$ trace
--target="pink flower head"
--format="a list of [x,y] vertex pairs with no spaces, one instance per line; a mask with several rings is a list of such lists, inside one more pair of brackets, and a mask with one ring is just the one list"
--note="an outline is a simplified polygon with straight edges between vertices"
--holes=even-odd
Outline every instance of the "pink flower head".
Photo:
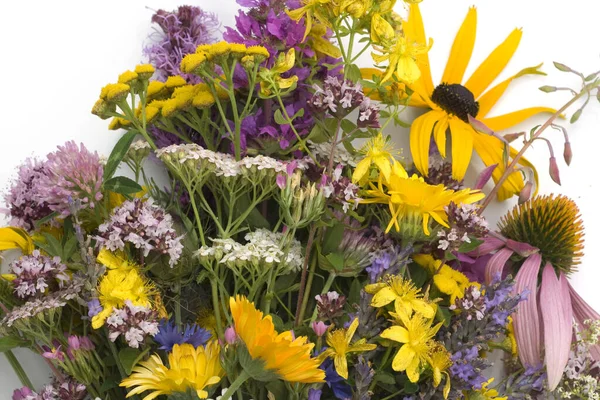
[[318,337],[322,337],[327,331],[329,327],[328,325],[321,321],[316,321],[312,323],[312,328],[315,333]]
[[231,345],[236,343],[238,338],[237,334],[234,328],[235,327],[230,326],[225,330],[224,335],[226,343]]
[[276,182],[278,186],[280,189],[284,189],[286,186],[287,182],[287,178],[286,176],[282,174],[278,174],[276,178]]
[[62,361],[64,361],[64,353],[61,351],[62,345],[57,346],[59,347],[54,348],[50,348],[46,346],[41,347],[45,350],[42,354],[44,358]]

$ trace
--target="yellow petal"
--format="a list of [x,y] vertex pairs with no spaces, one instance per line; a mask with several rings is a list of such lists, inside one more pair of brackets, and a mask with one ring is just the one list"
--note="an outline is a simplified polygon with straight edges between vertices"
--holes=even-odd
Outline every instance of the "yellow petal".
[[345,354],[343,355],[336,355],[334,358],[334,364],[336,372],[344,379],[348,379],[348,372],[346,356]]
[[416,383],[419,379],[420,374],[419,371],[419,365],[420,363],[418,357],[414,357],[412,361],[408,366],[406,370],[407,375],[410,381],[414,383]]
[[415,352],[409,345],[405,344],[400,349],[396,355],[393,360],[392,365],[393,370],[398,371],[403,371],[407,369],[409,365],[413,362],[416,358],[417,360]]
[[369,157],[362,159],[356,166],[352,176],[352,181],[355,183],[361,180],[365,175],[368,171],[371,164],[371,159],[372,158]]
[[410,145],[411,153],[415,166],[423,175],[428,176],[429,164],[429,150],[432,131],[435,123],[443,117],[442,113],[438,111],[430,111],[419,117],[413,121],[410,132]]
[[389,339],[401,343],[406,343],[410,341],[410,337],[408,331],[404,327],[398,326],[393,326],[386,329],[381,333],[381,338]]
[[518,46],[523,32],[519,29],[514,29],[504,42],[497,47],[476,70],[465,85],[473,94],[477,99],[496,78],[509,62]]
[[20,228],[12,227],[5,227],[0,229],[0,251],[8,250],[13,249],[20,249],[25,254],[30,254],[34,249],[33,241],[29,235],[26,231]]
[[446,372],[446,382],[444,386],[443,393],[444,399],[447,399],[451,388],[451,383],[449,375]]
[[[428,43],[425,32],[422,16],[418,4],[410,4],[408,20],[403,24],[404,32],[408,40],[422,44]],[[433,94],[434,87],[432,79],[428,54],[426,52],[416,56],[416,60],[420,70],[421,70],[421,76],[419,80],[425,92],[429,95]]]
[[504,93],[507,88],[512,81],[520,77],[527,75],[547,75],[539,70],[542,64],[537,65],[539,66],[530,67],[523,69],[516,74],[490,89],[478,99],[479,107],[478,118],[483,119]]
[[500,116],[483,119],[482,122],[487,126],[494,131],[501,131],[517,125],[531,117],[540,113],[556,113],[555,109],[547,107],[532,107],[505,114]]
[[389,160],[386,156],[375,156],[377,157],[373,157],[373,161],[376,165],[386,181],[389,181],[392,170],[392,167]]
[[462,83],[465,71],[470,60],[475,43],[477,22],[477,12],[475,7],[470,7],[467,15],[454,41],[446,66],[442,79],[443,83]]
[[471,126],[462,121],[457,118],[450,118],[449,123],[452,139],[452,174],[453,178],[459,181],[463,179],[470,163],[473,149],[473,137],[476,133]]
[[445,118],[440,119],[435,126],[434,131],[434,137],[438,150],[443,158],[446,158],[446,138],[447,130],[449,126],[448,118],[444,117]]
[[420,78],[421,72],[416,62],[412,57],[408,56],[401,56],[397,63],[396,72],[398,79],[405,82],[410,83],[414,82]]
[[359,324],[359,322],[358,318],[354,318],[354,319],[348,328],[346,332],[345,338],[347,343],[350,343]]
[[371,40],[375,43],[380,43],[391,40],[395,37],[395,32],[393,28],[390,23],[385,20],[381,15],[377,13],[373,15],[371,22]]
[[371,306],[378,308],[382,307],[390,303],[396,299],[396,295],[390,287],[384,287],[375,294],[371,301]]

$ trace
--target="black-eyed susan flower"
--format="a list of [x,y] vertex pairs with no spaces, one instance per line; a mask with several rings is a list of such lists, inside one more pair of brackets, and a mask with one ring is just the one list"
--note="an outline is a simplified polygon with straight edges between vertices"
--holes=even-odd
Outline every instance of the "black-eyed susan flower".
[[371,306],[378,308],[384,307],[390,303],[394,303],[394,307],[397,314],[405,314],[412,315],[413,311],[422,315],[426,318],[433,318],[435,315],[435,310],[431,303],[425,299],[420,289],[415,286],[413,282],[397,275],[386,276],[383,281],[374,284],[370,284],[365,287],[366,292],[373,295],[371,302]]
[[[522,33],[520,29],[513,30],[505,41],[496,48],[463,85],[463,79],[475,42],[477,15],[476,9],[471,7],[456,37],[440,84],[434,88],[427,53],[423,51],[414,57],[421,71],[421,77],[414,82],[407,82],[407,86],[414,92],[409,101],[409,105],[431,110],[413,121],[410,134],[410,149],[416,168],[424,175],[428,176],[430,140],[432,136],[442,156],[446,158],[446,136],[449,129],[452,140],[451,150],[452,158],[452,174],[455,179],[462,180],[469,165],[473,150],[477,152],[482,160],[487,166],[499,164],[493,173],[493,179],[497,182],[504,172],[504,143],[497,138],[477,131],[469,124],[468,116],[478,119],[494,131],[501,131],[517,124],[539,113],[556,111],[546,107],[532,107],[495,117],[487,116],[512,81],[522,76],[530,74],[541,74],[537,67],[526,68],[486,91],[508,63],[518,46]],[[408,21],[403,25],[407,41],[423,44],[427,42],[421,15],[418,4],[411,4]],[[498,199],[503,200],[519,193],[524,186],[523,175],[519,172],[515,172],[506,180],[498,194]],[[521,164],[535,171],[534,166],[521,157]],[[514,157],[517,151],[510,147],[510,157]],[[367,74],[381,74],[377,71],[369,70]]]
[[434,343],[433,338],[441,326],[441,322],[433,327],[430,320],[417,313],[411,317],[405,313],[393,314],[398,324],[388,328],[381,333],[381,337],[387,339],[397,342],[402,343],[401,349],[397,352],[392,362],[392,368],[396,371],[405,371],[410,381],[414,383],[418,381],[423,367],[427,365],[431,347]]
[[126,398],[151,390],[142,400],[151,400],[162,395],[170,395],[176,393],[185,393],[192,389],[200,399],[208,398],[210,387],[219,383],[224,374],[220,361],[220,347],[216,341],[211,341],[205,347],[201,346],[195,347],[190,344],[175,344],[171,352],[168,356],[168,367],[157,354],[153,355],[146,361],[140,362],[133,370],[131,376],[123,380],[119,386],[131,388]]
[[347,354],[364,352],[373,350],[378,346],[375,344],[370,344],[366,343],[366,339],[362,338],[352,343],[353,337],[359,324],[358,318],[355,318],[347,329],[338,329],[328,332],[326,338],[326,342],[329,347],[320,355],[320,359],[332,358],[336,372],[344,379],[348,379],[348,373]]
[[325,375],[323,370],[319,369],[320,362],[315,358],[311,358],[311,351],[314,345],[308,342],[306,337],[294,337],[290,331],[279,334],[276,332],[270,315],[264,316],[245,296],[238,296],[230,298],[230,307],[234,323],[235,331],[247,350],[252,359],[260,361],[264,370],[274,373],[283,380],[290,382],[315,383],[324,381]]

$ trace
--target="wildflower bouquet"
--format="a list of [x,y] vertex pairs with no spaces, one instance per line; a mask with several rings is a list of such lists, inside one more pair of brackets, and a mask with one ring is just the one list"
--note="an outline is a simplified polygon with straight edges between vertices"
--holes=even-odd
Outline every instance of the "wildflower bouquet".
[[[514,30],[466,80],[464,76],[475,42],[477,11],[471,8],[457,34],[440,84],[433,85],[428,54],[433,45],[426,33],[418,1],[373,0],[237,0],[241,7],[234,26],[217,38],[218,18],[192,5],[155,13],[151,20],[157,28],[144,51],[149,63],[133,67],[102,88],[91,113],[106,121],[118,140],[107,159],[74,142],[65,143],[42,159],[25,160],[4,197],[11,225],[0,229],[0,251],[4,251],[6,272],[0,278],[0,346],[23,383],[12,399],[372,399],[600,399],[600,315],[578,295],[567,280],[582,258],[583,225],[576,204],[564,195],[539,195],[538,171],[523,155],[536,141],[548,142],[551,179],[560,184],[559,163],[545,134],[550,128],[565,134],[564,161],[568,166],[573,156],[566,129],[558,122],[580,98],[586,101],[569,122],[576,122],[591,96],[600,97],[600,72],[585,75],[557,62],[554,67],[581,78],[581,87],[561,109],[534,107],[491,118],[488,114],[512,82],[541,72],[541,65],[523,69],[508,79],[492,85],[518,47],[522,31]],[[25,347],[40,355],[53,372],[52,382],[40,390],[33,387],[11,349]],[[502,201],[518,197],[518,204],[492,228],[484,214],[493,198]],[[402,158],[386,133],[410,125],[410,158]],[[526,133],[512,133],[510,128],[537,114],[546,114],[546,121]],[[475,151],[486,167],[473,183],[464,179]],[[403,112],[410,106],[428,109],[412,121]],[[489,371],[494,362],[503,364],[504,374],[493,378]],[[357,65],[359,57],[370,52],[373,66]],[[544,93],[565,90],[560,87],[542,86]]]

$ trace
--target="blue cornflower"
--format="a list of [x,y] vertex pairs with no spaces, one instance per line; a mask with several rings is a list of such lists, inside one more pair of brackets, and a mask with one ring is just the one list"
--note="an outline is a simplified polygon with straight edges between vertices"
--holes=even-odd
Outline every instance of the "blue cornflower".
[[160,345],[159,349],[170,352],[175,344],[181,344],[186,343],[198,347],[204,345],[209,340],[211,336],[210,332],[202,328],[195,324],[186,324],[182,333],[174,323],[164,319],[159,326],[159,331],[153,339]]

